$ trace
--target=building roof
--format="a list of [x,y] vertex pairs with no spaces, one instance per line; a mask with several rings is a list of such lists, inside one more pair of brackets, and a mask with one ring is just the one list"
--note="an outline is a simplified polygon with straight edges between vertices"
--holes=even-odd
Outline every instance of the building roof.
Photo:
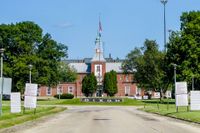
[[122,62],[109,62],[107,63],[106,64],[106,72],[110,72],[112,70],[116,71],[118,73],[123,73],[122,66],[121,68]]
[[75,68],[78,74],[79,73],[90,73],[91,69],[90,70],[91,66],[92,65],[88,64],[79,62],[75,63],[76,62],[73,63],[69,63],[69,66]]
[[[91,62],[92,58],[85,58],[83,59],[71,59],[65,60],[62,62],[71,63],[86,63],[87,64],[92,62],[92,60]],[[122,62],[124,61],[124,59],[120,59],[116,58],[118,59],[114,59],[111,57],[107,58],[105,58],[105,61],[110,63],[119,62],[117,63]]]
[[[82,59],[75,59],[65,60],[64,62],[68,63],[70,67],[72,67],[76,69],[77,71],[77,73],[89,73],[91,72],[91,68],[92,58],[86,58]],[[106,72],[108,72],[112,70],[116,71],[118,73],[123,73],[122,66],[121,66],[123,61],[125,60],[121,59],[114,59],[110,57],[109,58],[105,58],[106,68]]]

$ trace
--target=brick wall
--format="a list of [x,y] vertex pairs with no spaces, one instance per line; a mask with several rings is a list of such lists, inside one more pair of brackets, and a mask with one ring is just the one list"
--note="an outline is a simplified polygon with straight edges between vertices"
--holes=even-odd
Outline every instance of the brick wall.
[[[78,74],[78,76],[76,82],[72,83],[64,83],[57,85],[59,86],[51,87],[51,91],[48,95],[48,87],[44,86],[41,86],[39,89],[39,96],[53,96],[57,94],[57,88],[60,87],[62,88],[62,93],[69,93],[69,88],[71,87],[73,88],[71,93],[76,97],[78,97],[83,96],[82,91],[82,82],[83,78],[88,74],[85,73],[80,73],[82,74]],[[118,83],[117,82],[118,88],[118,94],[117,92],[116,96],[125,96],[125,88],[127,87],[129,88],[130,86],[130,93],[127,95],[131,96],[136,95],[136,84],[132,82],[133,80],[132,74],[126,74],[120,73],[116,75],[118,76],[117,77]],[[144,93],[143,91],[142,93]]]

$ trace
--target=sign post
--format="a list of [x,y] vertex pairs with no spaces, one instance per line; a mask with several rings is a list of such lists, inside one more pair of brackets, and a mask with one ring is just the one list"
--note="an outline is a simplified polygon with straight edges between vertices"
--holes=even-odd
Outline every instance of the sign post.
[[171,98],[171,91],[166,91],[167,104],[167,110],[169,110],[169,98]]
[[[160,99],[160,92],[155,92],[154,94],[154,98],[159,99]],[[157,107],[159,110],[159,103],[157,99]]]

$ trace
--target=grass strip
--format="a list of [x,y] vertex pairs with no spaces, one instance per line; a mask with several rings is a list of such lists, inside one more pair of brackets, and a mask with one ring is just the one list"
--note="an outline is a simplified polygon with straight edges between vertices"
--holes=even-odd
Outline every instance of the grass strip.
[[34,110],[33,109],[29,110],[26,110],[25,114],[22,113],[12,114],[8,111],[10,111],[9,107],[3,107],[3,114],[0,118],[0,129],[5,128],[16,125],[22,123],[29,121],[34,120],[41,117],[52,114],[60,112],[66,109],[67,108],[57,107],[37,107],[37,110],[35,116],[33,113]]
[[187,111],[187,107],[179,107],[178,112],[176,112],[176,108],[175,104],[169,104],[169,108],[167,110],[167,104],[159,104],[159,108],[158,110],[157,104],[147,104],[146,103],[145,108],[141,108],[139,109],[147,112],[148,112],[157,114],[170,117],[179,119],[191,122],[200,123],[200,111]]

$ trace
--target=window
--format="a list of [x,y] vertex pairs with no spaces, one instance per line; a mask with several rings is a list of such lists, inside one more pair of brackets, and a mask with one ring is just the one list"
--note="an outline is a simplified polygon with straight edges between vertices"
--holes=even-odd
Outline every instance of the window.
[[102,65],[100,64],[95,64],[95,65],[94,69],[95,67],[94,74],[96,76],[100,76],[98,75],[102,76]]
[[47,86],[46,95],[51,95],[52,94],[52,90],[49,86],[48,88]]
[[120,80],[122,80],[122,75],[120,75]]
[[139,95],[137,96],[141,95],[141,88],[136,87],[136,95]]
[[73,94],[73,87],[71,86],[68,87],[68,92],[69,94]]
[[58,86],[57,89],[57,94],[63,94],[63,87],[62,86]]
[[126,82],[130,81],[129,80],[129,77],[130,76],[126,75]]
[[125,86],[125,94],[126,96],[130,95],[130,86]]
[[98,65],[97,68],[97,72],[100,72],[100,65]]

